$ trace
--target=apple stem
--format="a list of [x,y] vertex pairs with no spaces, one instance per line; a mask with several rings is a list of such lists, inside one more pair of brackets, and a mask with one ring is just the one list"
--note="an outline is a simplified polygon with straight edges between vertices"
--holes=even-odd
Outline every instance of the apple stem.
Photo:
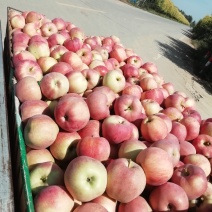
[[204,144],[206,146],[210,146],[212,144],[208,141],[205,141]]
[[130,167],[131,163],[132,160],[130,159],[128,159],[128,169]]
[[184,168],[182,171],[182,175],[185,176],[189,176],[189,172],[188,172],[187,168]]

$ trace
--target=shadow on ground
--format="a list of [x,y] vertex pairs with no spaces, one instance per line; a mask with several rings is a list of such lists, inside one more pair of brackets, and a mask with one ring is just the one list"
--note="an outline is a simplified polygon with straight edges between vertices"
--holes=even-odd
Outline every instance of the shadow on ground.
[[[188,72],[193,76],[193,80],[197,82],[210,94],[212,94],[212,85],[207,81],[202,78],[199,74],[200,68],[197,62],[196,54],[196,50],[189,45],[182,41],[169,36],[168,35],[169,42],[164,43],[157,41],[161,55],[162,55],[167,58],[174,63],[180,68]],[[187,31],[183,30],[183,34],[190,39],[192,38],[192,35],[190,31]]]

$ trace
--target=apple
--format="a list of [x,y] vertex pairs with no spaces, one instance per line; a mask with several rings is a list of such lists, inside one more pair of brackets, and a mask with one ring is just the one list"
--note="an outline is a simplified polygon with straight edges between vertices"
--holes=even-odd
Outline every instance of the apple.
[[[125,158],[119,158],[111,161],[107,167],[107,183],[106,192],[108,196],[122,203],[127,203],[131,201],[142,193],[146,185],[146,178],[145,174],[143,170],[139,165],[132,161]],[[130,187],[132,189],[126,189]],[[117,180],[120,179],[122,180]]]
[[43,73],[43,74],[47,74],[51,68],[51,67],[57,63],[57,60],[49,56],[45,57],[40,57],[37,61],[37,62],[41,68]]
[[52,35],[57,33],[58,31],[58,30],[55,24],[51,22],[45,22],[47,23],[43,23],[41,27],[40,26],[42,36],[44,37],[48,37]]
[[17,54],[21,52],[26,51],[26,50],[28,46],[27,44],[21,43],[14,43],[12,47],[13,57]]
[[28,60],[36,62],[36,60],[35,56],[25,49],[25,50],[22,51],[15,54],[14,54],[12,59],[13,65],[15,68],[17,67],[19,62],[21,61]]
[[[54,49],[50,52],[50,56],[57,60],[59,63],[60,61],[60,60],[63,54],[69,51],[68,50],[68,49],[63,46],[59,45],[56,45]],[[71,68],[73,69],[72,66]]]
[[143,63],[143,61],[141,57],[137,55],[133,55],[129,56],[126,60],[126,64],[131,64],[137,67],[138,68],[140,68]]
[[40,86],[42,94],[48,99],[50,100],[54,100],[66,94],[69,90],[69,82],[66,76],[58,72],[50,72],[52,73],[48,73],[45,75],[44,76],[40,82]]
[[103,78],[103,86],[107,86],[108,87],[113,91],[116,93],[118,93],[122,91],[124,89],[126,82],[125,78],[121,71],[117,70],[112,70],[105,74],[105,76]]
[[68,73],[67,72],[66,76],[69,82],[69,90],[67,90],[71,93],[75,93],[80,94],[86,91],[87,87],[88,87],[88,83],[85,76],[84,76],[82,72],[78,71],[72,71]]
[[186,117],[184,117],[184,118],[180,120],[180,123],[184,125],[186,127],[187,133],[185,140],[190,141],[196,138],[199,134],[200,128],[200,124],[197,119],[194,118],[190,116]]
[[23,29],[25,25],[25,18],[21,15],[17,15],[19,14],[15,15],[12,17],[11,16],[10,23],[12,28],[15,29],[13,28],[18,28]]
[[38,13],[34,11],[30,11],[26,13],[26,17],[25,18],[26,23],[36,23],[41,24],[42,20],[44,17],[44,16],[39,13]]
[[141,79],[140,80],[140,85],[143,91],[147,91],[153,89],[158,88],[158,85],[156,81],[153,77],[145,77]]
[[36,167],[36,164],[45,162],[50,161],[55,162],[55,160],[53,156],[52,155],[49,150],[44,148],[45,149],[38,149],[40,150],[31,149],[29,152],[28,151],[26,155],[27,159],[27,164],[30,172],[32,170],[35,165]]
[[138,69],[135,65],[131,64],[125,64],[119,68],[123,71],[123,75],[124,75],[126,79],[130,77],[138,77],[139,75]]
[[54,158],[62,164],[64,164],[66,165],[77,156],[76,149],[77,144],[81,138],[79,134],[76,132],[71,132],[73,133],[62,131],[60,131],[57,135],[57,136],[54,142],[50,145],[49,149]]
[[180,143],[181,142],[182,142],[186,140],[187,133],[187,129],[186,129],[185,125],[184,125],[177,121],[172,121],[172,128],[170,132],[171,133],[177,137]]
[[180,152],[181,158],[183,158],[188,155],[192,154],[196,154],[197,152],[194,146],[191,142],[186,141],[182,141],[181,143],[180,141]]
[[76,27],[72,22],[66,21],[65,21],[66,26],[66,30],[69,32],[71,29]]
[[196,118],[199,123],[201,123],[202,117],[201,119],[201,114],[196,110],[189,107],[186,107],[183,111],[182,113],[184,117],[190,116]]
[[100,75],[100,79],[102,79],[102,78],[109,70],[103,65],[99,65],[95,67],[94,66],[94,70],[96,70]]
[[93,49],[99,52],[101,54],[102,58],[103,61],[107,60],[109,58],[109,54],[108,50],[104,47],[102,46],[98,46],[98,45]]
[[157,102],[158,102],[159,106],[160,105],[162,104],[164,100],[164,96],[162,91],[161,88],[154,88],[149,90],[148,90],[141,93],[141,97],[140,99],[142,100],[147,99],[151,99]]
[[87,105],[83,98],[79,96],[66,96],[68,97],[63,97],[60,99],[55,107],[54,112],[54,116],[57,124],[63,129],[69,132],[72,132],[77,131],[85,127],[90,119],[90,113]]
[[35,35],[41,35],[41,31],[39,25],[39,23],[31,22],[33,23],[26,23],[23,28],[23,32],[30,36],[31,37]]
[[15,94],[17,98],[18,98],[20,102],[23,102],[27,100],[41,100],[42,96],[42,94],[39,86],[36,79],[35,78],[30,76],[27,76],[23,78],[16,83],[15,84],[14,86],[15,90]]
[[58,62],[52,66],[49,70],[49,72],[57,72],[62,74],[65,75],[70,72],[74,70],[72,68],[68,63],[64,62]]
[[37,114],[39,115],[35,115],[29,118],[24,128],[23,135],[24,135],[25,143],[28,147],[35,149],[41,149],[49,147],[55,140],[59,131],[59,127],[58,126],[54,120],[48,116],[43,114]]
[[119,158],[125,158],[130,159],[135,162],[136,160],[136,158],[140,151],[141,151],[146,148],[147,148],[147,147],[144,142],[141,141],[136,139],[128,139],[130,140],[126,140],[121,143],[119,148],[118,155]]
[[144,114],[145,112],[145,111],[140,101],[137,97],[131,95],[123,94],[117,98],[116,99],[114,103],[114,110],[115,114],[121,116],[130,122],[132,122],[140,118],[141,114]]
[[103,164],[100,161],[90,157],[86,156],[78,156],[69,163],[65,171],[64,178],[65,185],[67,189],[73,197],[75,199],[82,202],[88,202],[101,195],[105,192],[107,184],[107,171]]
[[34,55],[36,59],[39,59],[41,57],[46,57],[50,56],[50,50],[48,44],[44,43],[46,42],[40,41],[36,41],[38,42],[34,42],[30,44],[29,43],[28,50],[28,51]]
[[85,127],[78,131],[78,135],[79,134],[81,138],[83,138],[87,136],[96,137],[100,137],[100,133],[101,125],[100,121],[96,120],[92,120],[93,119],[89,120],[89,121]]
[[59,17],[55,18],[52,20],[52,24],[53,22],[57,28],[58,31],[65,30],[66,29],[66,25],[65,21],[61,18],[57,18]]
[[63,186],[64,184],[64,172],[55,162],[49,161],[45,162],[36,164],[30,172],[30,182],[32,193],[34,196],[38,194],[45,188],[46,188],[51,185],[59,185]]
[[13,46],[15,43],[21,43],[27,45],[28,45],[29,39],[30,41],[30,36],[27,34],[23,32],[18,32],[20,33],[13,34],[12,39]]
[[83,43],[85,39],[85,35],[82,29],[78,27],[75,27],[69,30],[69,34],[71,39],[76,38],[74,37],[79,38]]
[[200,197],[202,195],[203,195],[207,188],[207,179],[204,171],[199,167],[195,165],[189,164],[185,164],[181,166],[177,168],[176,168],[172,176],[171,181],[172,182],[182,187],[185,191],[187,195],[189,200],[193,200]]
[[22,123],[26,123],[28,119],[34,115],[41,114],[49,115],[50,113],[49,105],[45,101],[41,100],[26,100],[28,101],[24,101],[20,106],[20,112]]
[[212,136],[212,121],[206,120],[203,122],[201,122],[200,129],[200,134],[205,134],[211,136]]
[[143,91],[141,87],[137,85],[129,85],[125,87],[122,91],[122,95],[125,94],[134,96],[138,98],[139,99],[141,98],[141,94]]
[[160,113],[156,113],[155,115],[163,119],[165,122],[167,126],[168,132],[169,134],[171,131],[173,126],[172,121],[168,116],[163,113],[159,112]]
[[82,44],[83,44],[81,40],[79,38],[75,37],[71,39],[66,39],[63,44],[63,46],[65,46],[68,50],[76,53],[78,50],[82,48]]
[[154,115],[152,115],[143,119],[140,127],[140,131],[143,138],[148,141],[153,142],[158,141],[165,138],[168,134],[168,129],[166,124],[164,120],[158,116]]
[[132,135],[132,130],[133,128],[131,123],[124,118],[118,115],[110,115],[110,116],[104,119],[102,125],[102,134],[110,143],[114,143],[117,144],[122,142],[125,140],[129,139]]
[[109,55],[111,58],[115,58],[119,63],[125,60],[126,58],[127,60],[127,56],[124,48],[120,46],[113,46],[112,50],[109,54]]
[[189,208],[189,201],[186,193],[182,187],[176,184],[171,182],[168,182],[164,184],[159,186],[158,186],[155,188],[153,190],[150,194],[149,201],[150,207],[151,205],[152,210],[157,211],[169,211],[167,210],[176,211],[187,211]]
[[172,177],[173,171],[173,165],[172,160],[168,153],[164,150],[160,148],[156,147],[148,147],[140,152],[136,158],[136,163],[137,163],[142,167],[144,171],[146,176],[146,180],[147,184],[155,186],[158,186],[163,184],[167,182]]
[[108,141],[108,140],[103,137],[97,137],[87,136],[81,139],[80,139],[77,145],[77,155],[80,156],[88,156],[92,158],[96,159],[100,161],[104,161],[108,160],[110,153],[110,145]]
[[36,81],[40,81],[42,79],[43,75],[42,69],[40,67],[37,62],[30,60],[21,60],[16,66],[14,71],[14,75],[17,81],[19,81],[24,78],[27,77],[33,77]]
[[144,109],[146,115],[149,116],[156,114],[160,112],[162,108],[160,107],[159,103],[154,100],[150,99],[143,99],[145,100],[141,100],[142,105]]
[[42,190],[42,191],[38,193],[34,199],[34,205],[35,211],[40,212],[42,212],[48,210],[53,210],[57,211],[70,212],[74,207],[74,201],[70,194],[68,193],[67,189],[63,186],[54,185],[50,185]]
[[158,73],[158,69],[156,65],[157,64],[155,64],[151,62],[148,62],[144,63],[141,67],[147,70],[148,72],[148,73],[152,74],[153,73]]
[[72,70],[76,70],[76,71],[80,69],[82,65],[82,62],[81,58],[74,52],[69,51],[65,52],[62,56],[61,55],[60,62],[66,62],[74,69]]
[[95,212],[108,212],[106,208],[100,204],[92,202],[88,202],[84,203],[76,208],[75,208],[73,212],[86,212],[90,211]]
[[195,148],[196,149],[196,153],[201,154],[208,158],[212,158],[212,137],[206,134],[200,134],[195,138],[194,138],[192,142],[191,142]]
[[59,30],[58,33],[59,34],[63,35],[65,38],[65,39],[69,39],[70,37],[70,36],[67,30],[65,29],[63,30]]
[[41,42],[39,41],[44,42],[47,44],[48,44],[48,42],[46,38],[45,38],[41,35],[35,35],[31,37],[28,43],[28,45],[29,45],[35,42]]
[[83,72],[82,73],[88,82],[88,84],[87,89],[90,90],[91,90],[99,84],[100,80],[100,76],[99,72],[93,69],[85,69],[81,71]]
[[81,58],[82,62],[86,64],[86,65],[90,65],[90,64],[92,60],[92,54],[90,49],[86,48],[82,48],[84,47],[80,48],[80,49],[76,51],[76,54]]
[[183,119],[183,115],[181,111],[175,107],[169,106],[171,107],[168,107],[162,110],[161,112],[168,116],[172,121],[181,121],[179,120]]
[[58,33],[53,33],[55,34],[50,35],[47,40],[48,43],[50,48],[56,45],[63,45],[66,39],[63,35]]
[[167,90],[169,95],[172,95],[175,91],[175,89],[173,83],[169,82],[165,82],[167,83],[163,83],[162,86],[163,88]]
[[209,160],[204,155],[200,154],[196,153],[198,154],[191,154],[184,157],[183,160],[184,164],[192,164],[198,166],[204,170],[205,174],[207,178],[210,174],[211,172],[211,165]]
[[107,95],[99,91],[94,91],[90,94],[89,94],[86,100],[86,102],[88,106],[90,113],[90,117],[95,120],[102,120],[104,119],[110,115],[110,105],[108,104],[108,100]]

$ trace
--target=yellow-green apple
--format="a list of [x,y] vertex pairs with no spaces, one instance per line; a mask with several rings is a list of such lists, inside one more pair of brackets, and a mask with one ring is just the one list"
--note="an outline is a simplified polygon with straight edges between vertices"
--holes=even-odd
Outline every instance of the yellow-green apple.
[[124,47],[123,47],[116,45],[116,46],[114,45],[111,52],[109,53],[109,57],[114,58],[120,63],[121,62],[125,60],[126,58],[127,60],[127,57]]
[[125,158],[130,159],[135,162],[136,160],[136,158],[140,151],[141,151],[146,148],[147,148],[147,147],[144,142],[141,141],[136,139],[128,139],[130,140],[126,140],[121,143],[119,148],[118,155],[119,158]]
[[129,56],[126,60],[126,64],[131,64],[137,67],[138,68],[140,68],[143,63],[143,61],[141,57],[137,55],[133,55]]
[[55,48],[50,52],[50,56],[52,57],[58,61],[60,61],[61,56],[65,53],[68,52],[68,48],[67,50],[64,46],[61,45],[57,45],[59,46],[55,46]]
[[146,199],[145,199],[141,196],[139,196],[137,197],[131,201],[127,203],[120,203],[118,207],[118,212],[130,212],[128,211],[133,212],[151,212],[152,210],[149,204]]
[[196,150],[196,154],[197,153],[201,154],[207,157],[208,158],[212,158],[212,137],[206,134],[200,134],[190,143],[192,143]]
[[158,141],[165,138],[168,134],[168,129],[166,124],[164,120],[165,119],[160,118],[160,117],[155,115],[151,115],[143,119],[141,123],[140,130],[142,137],[146,140],[152,142]]
[[172,136],[167,136],[167,137],[158,141],[154,142],[151,146],[152,147],[156,147],[160,148],[164,150],[168,153],[171,158],[173,165],[174,168],[178,163],[180,159],[180,145],[178,139],[174,136],[173,140],[171,137]]
[[186,193],[182,187],[176,184],[171,182],[168,182],[164,184],[156,187],[153,190],[150,194],[149,199],[149,203],[153,211],[169,211],[167,210],[176,211],[187,211],[189,208],[189,201]]
[[55,140],[59,131],[59,128],[55,121],[53,119],[46,115],[40,114],[36,115],[35,115],[29,118],[24,128],[24,132],[23,132],[26,145],[34,149],[41,149],[49,147]]
[[56,45],[63,45],[65,40],[67,39],[63,36],[64,35],[57,33],[53,33],[55,34],[50,35],[47,40],[48,43],[50,48]]
[[24,101],[20,106],[20,112],[22,123],[26,123],[28,119],[34,115],[41,114],[50,115],[50,111],[49,106],[46,101],[40,100],[26,100],[28,101]]
[[23,102],[27,100],[41,100],[42,96],[42,94],[39,86],[36,79],[35,78],[30,76],[26,76],[20,80],[14,85],[15,87],[15,93],[16,97],[21,101],[19,102]]
[[83,62],[82,61],[79,55],[74,52],[68,51],[64,53],[60,58],[60,62],[66,62],[74,69],[72,70],[77,70],[81,68]]
[[80,156],[87,156],[91,157],[100,161],[107,161],[110,155],[110,145],[108,141],[108,140],[103,137],[97,137],[87,136],[82,138],[81,138],[77,144],[77,149],[76,147],[77,155]]
[[147,70],[148,72],[148,73],[152,74],[153,73],[158,73],[158,69],[155,63],[149,62],[145,62],[147,63],[144,63],[141,67]]
[[75,199],[82,202],[88,202],[101,195],[105,192],[107,184],[107,171],[105,167],[100,161],[90,157],[86,156],[78,156],[69,163],[65,171],[64,178],[65,185],[67,189],[74,198]]
[[87,89],[90,90],[97,86],[99,84],[100,80],[100,76],[99,72],[93,69],[85,69],[81,71],[83,72],[82,73],[88,82],[88,84]]
[[16,68],[19,62],[24,60],[28,60],[36,62],[36,60],[35,56],[25,49],[26,50],[24,50],[13,55],[12,59],[13,65],[15,68]]
[[32,193],[35,196],[45,188],[51,185],[64,185],[64,173],[62,169],[54,162],[50,161],[45,161],[47,162],[44,162],[36,164],[30,172],[30,182]]
[[172,120],[165,114],[160,112],[155,114],[153,114],[161,118],[165,121],[166,125],[167,125],[168,133],[170,133],[172,129]]
[[133,128],[131,123],[124,118],[118,115],[110,115],[110,116],[104,119],[102,125],[102,134],[109,142],[118,144],[119,143],[123,142],[123,141],[128,139],[132,136],[132,132]]
[[49,72],[57,72],[62,74],[65,75],[69,72],[73,71],[72,67],[67,63],[65,62],[58,62],[52,66],[49,70]]
[[146,176],[147,184],[155,186],[158,186],[163,184],[170,180],[172,176],[173,172],[173,165],[172,160],[168,153],[164,150],[160,148],[156,147],[151,147],[151,146],[141,151],[140,152],[136,158],[136,163],[137,163],[142,167],[144,171]]
[[151,99],[159,103],[160,106],[162,104],[164,100],[164,96],[162,91],[161,88],[152,88],[154,89],[147,90],[141,93],[141,97],[140,99],[142,100],[147,99]]
[[28,51],[32,53],[35,57],[37,59],[39,59],[41,57],[46,57],[50,56],[50,50],[48,44],[44,43],[46,42],[41,41],[37,41],[36,43],[36,41],[32,43],[28,46]]
[[208,134],[206,135],[212,136],[212,121],[209,119],[207,119],[201,122],[200,130],[200,134]]
[[88,81],[87,81],[85,76],[79,71],[74,71],[76,70],[72,71],[66,74],[66,76],[69,82],[69,90],[67,90],[71,93],[75,93],[80,94],[84,93],[87,89],[88,85]]
[[95,212],[108,212],[106,208],[100,204],[99,203],[87,202],[85,203],[84,203],[81,205],[75,208],[73,212],[86,212],[90,211]]
[[167,90],[169,95],[172,95],[175,91],[174,84],[170,82],[165,82],[167,83],[163,83],[162,86],[163,88]]
[[68,97],[63,97],[60,99],[55,107],[54,112],[54,116],[57,123],[61,128],[69,132],[72,132],[77,131],[85,127],[90,119],[90,114],[89,109],[86,103],[82,97],[78,96],[66,96]]
[[66,29],[66,25],[65,21],[61,18],[57,18],[59,17],[55,18],[52,20],[52,23],[54,23],[58,30],[58,31],[65,30]]
[[193,144],[190,142],[186,141],[182,141],[181,143],[180,141],[180,152],[181,158],[183,158],[188,155],[192,154],[196,154],[197,153],[195,148]]
[[23,28],[23,32],[30,36],[31,37],[35,35],[41,35],[41,31],[39,25],[39,23],[31,22],[33,23],[26,23]]
[[[123,158],[113,159],[108,165],[107,168],[107,183],[106,192],[108,196],[122,203],[127,203],[131,201],[142,193],[146,185],[146,177],[144,172],[141,166],[129,159]],[[125,184],[128,188],[132,188],[130,190],[125,187]],[[123,180],[118,180],[118,179],[122,179]]]
[[27,164],[30,172],[36,164],[45,162],[50,161],[55,162],[55,159],[54,158],[48,149],[38,149],[40,150],[31,149],[26,155],[27,159]]
[[21,14],[17,15],[19,14],[15,15],[12,17],[11,16],[10,23],[12,28],[15,29],[13,28],[18,28],[23,29],[23,28],[25,25],[25,19]]
[[40,57],[37,61],[37,62],[41,68],[43,72],[43,74],[44,74],[48,73],[51,67],[57,63],[57,60],[49,56],[45,56],[47,57]]
[[78,131],[78,135],[79,134],[81,138],[83,138],[87,136],[95,137],[99,137],[100,135],[101,124],[100,121],[96,120],[94,120],[90,119],[86,126],[80,130]]
[[181,95],[176,93],[171,95],[170,95],[164,100],[164,104],[165,108],[171,107],[175,107],[176,108],[181,112],[185,109],[185,98]]
[[63,46],[65,46],[69,51],[76,52],[80,49],[82,48],[82,46],[83,42],[81,41],[82,40],[76,37],[69,39],[67,39],[64,41]]
[[40,67],[36,61],[30,60],[21,60],[23,61],[19,61],[15,68],[14,73],[14,75],[17,81],[21,80],[22,79],[27,76],[29,76],[35,78],[36,81],[40,81],[42,79],[43,75],[42,69]]
[[131,64],[125,64],[119,68],[123,71],[123,75],[124,75],[126,79],[130,77],[137,77],[138,79],[139,74],[138,69],[135,65]]
[[73,132],[71,133],[63,131],[60,131],[57,135],[56,139],[53,144],[49,147],[49,149],[51,153],[56,160],[60,162],[60,164],[67,165],[70,161],[76,157],[77,157],[76,148],[77,144],[81,138],[77,132]]
[[109,116],[110,114],[110,104],[108,104],[108,99],[106,95],[100,91],[92,91],[85,100],[88,106],[90,113],[90,117],[95,120],[102,120]]
[[51,35],[56,33],[58,32],[57,28],[55,24],[51,22],[45,22],[47,23],[43,23],[41,27],[40,26],[41,33],[43,37],[47,37],[51,36]]
[[184,118],[180,120],[180,123],[184,125],[186,127],[187,133],[185,140],[190,141],[194,139],[199,135],[200,129],[200,124],[198,120],[193,117],[189,116],[188,117],[184,117]]
[[186,135],[187,135],[187,131],[185,125],[184,125],[177,121],[172,121],[172,128],[170,132],[171,133],[177,137],[179,141],[180,142],[185,141]]
[[66,76],[58,72],[51,72],[44,75],[40,82],[40,86],[42,94],[48,99],[50,100],[54,100],[68,93],[69,89],[69,82]]
[[122,94],[122,95],[125,94],[134,96],[138,98],[139,99],[141,98],[141,94],[143,91],[141,87],[137,85],[131,85],[131,84],[127,86],[123,89]]
[[86,64],[86,65],[90,65],[90,64],[92,60],[92,54],[90,49],[84,47],[84,49],[82,46],[82,48],[76,51],[76,54],[81,58],[82,62]]
[[51,185],[45,188],[35,196],[34,201],[34,207],[36,212],[41,212],[49,210],[54,211],[58,211],[69,212],[73,210],[75,204],[73,198],[68,192],[66,188],[63,186],[53,185]]
[[95,203],[97,203],[101,205],[106,208],[108,212],[116,212],[117,202],[117,200],[111,198],[105,193],[100,196],[90,201],[90,202]]
[[28,45],[29,39],[30,41],[30,36],[27,34],[22,32],[18,32],[20,33],[13,34],[12,38],[12,42],[13,44],[17,43],[21,43],[27,45]]
[[183,116],[182,112],[177,109],[176,107],[170,107],[172,106],[165,108],[161,111],[161,112],[168,116],[172,121],[177,121],[179,122],[183,117]]
[[114,110],[115,114],[121,116],[126,119],[130,122],[132,122],[136,120],[140,119],[141,114],[144,114],[145,112],[145,111],[140,101],[137,97],[131,95],[123,94],[117,98],[116,99],[114,103]]
[[140,80],[140,85],[143,91],[145,91],[153,89],[158,88],[158,85],[156,81],[153,77],[145,77],[141,79]]
[[122,91],[124,89],[126,82],[125,78],[122,72],[122,71],[115,69],[113,70],[112,70],[105,74],[105,76],[103,78],[103,85],[109,87],[113,92],[118,93]]
[[184,189],[187,195],[189,200],[193,200],[200,197],[202,195],[203,195],[207,188],[207,178],[204,171],[199,167],[195,165],[189,164],[185,164],[175,169],[171,179],[171,182],[175,183],[180,186]]
[[208,158],[201,154],[197,154],[199,153],[195,154],[191,154],[184,157],[183,160],[184,164],[192,164],[198,166],[204,170],[205,174],[207,178],[210,174],[211,172],[211,166],[210,162]]
[[76,37],[79,38],[83,43],[85,39],[85,35],[82,29],[78,27],[75,27],[69,30],[70,39],[71,38],[72,39]]

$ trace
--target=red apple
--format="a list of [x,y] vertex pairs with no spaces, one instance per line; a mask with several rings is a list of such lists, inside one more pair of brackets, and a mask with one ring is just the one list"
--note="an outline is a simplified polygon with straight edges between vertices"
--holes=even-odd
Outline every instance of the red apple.
[[58,31],[65,30],[66,29],[66,25],[65,21],[61,18],[55,18],[52,20],[52,24],[53,22],[57,28]]
[[49,72],[57,72],[62,74],[65,75],[70,72],[74,70],[72,68],[68,63],[64,62],[59,62],[55,64],[49,69]]

